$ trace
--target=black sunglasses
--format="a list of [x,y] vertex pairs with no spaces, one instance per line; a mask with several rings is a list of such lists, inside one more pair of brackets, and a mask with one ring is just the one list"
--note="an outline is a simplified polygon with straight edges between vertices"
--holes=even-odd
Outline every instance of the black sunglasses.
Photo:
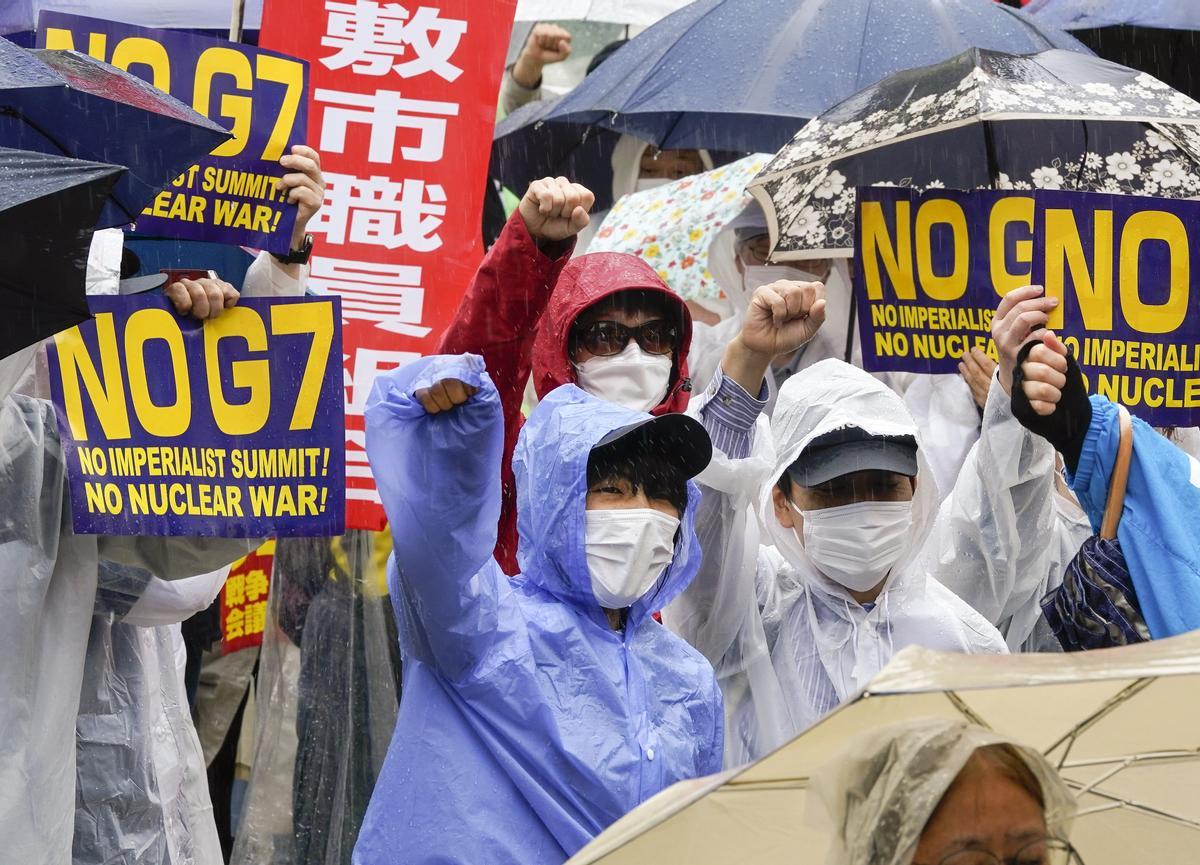
[[572,349],[582,347],[595,356],[612,356],[621,353],[631,340],[635,340],[641,349],[649,354],[664,355],[672,353],[677,347],[679,340],[679,325],[663,319],[655,319],[633,327],[609,320],[599,320],[575,328],[572,337]]

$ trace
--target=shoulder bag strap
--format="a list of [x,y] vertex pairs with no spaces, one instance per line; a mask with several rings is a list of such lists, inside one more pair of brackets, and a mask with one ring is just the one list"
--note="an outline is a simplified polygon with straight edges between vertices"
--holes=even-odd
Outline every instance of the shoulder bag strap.
[[1109,491],[1099,537],[1106,540],[1116,539],[1124,504],[1133,448],[1133,432],[1131,416],[1124,406],[1118,406],[1120,430],[1120,443],[1109,485]]

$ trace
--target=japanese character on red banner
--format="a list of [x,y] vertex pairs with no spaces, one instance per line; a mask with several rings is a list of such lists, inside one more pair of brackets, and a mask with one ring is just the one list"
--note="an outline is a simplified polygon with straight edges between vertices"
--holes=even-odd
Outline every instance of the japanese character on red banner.
[[381,4],[372,0],[357,0],[357,2],[326,2],[327,19],[326,34],[321,40],[321,46],[338,49],[336,53],[320,59],[328,69],[341,69],[349,65],[356,74],[381,76],[393,71],[405,79],[431,71],[450,82],[456,81],[464,71],[450,62],[468,28],[468,21],[441,17],[438,9],[421,5],[412,13],[399,3]]
[[233,565],[220,595],[220,619],[222,634],[222,655],[261,645],[266,624],[270,579],[276,542],[270,539],[260,548]]

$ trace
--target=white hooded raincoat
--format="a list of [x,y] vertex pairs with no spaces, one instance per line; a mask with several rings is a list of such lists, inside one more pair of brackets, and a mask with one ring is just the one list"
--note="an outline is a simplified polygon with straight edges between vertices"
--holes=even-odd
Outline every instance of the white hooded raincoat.
[[[794,531],[778,524],[770,494],[778,479],[813,438],[851,424],[874,434],[918,437],[918,432],[900,397],[867,373],[836,360],[826,360],[796,374],[781,387],[769,430],[760,416],[749,455],[739,460],[717,453],[710,468],[699,479],[705,491],[696,520],[705,556],[701,571],[691,588],[664,613],[666,623],[704,652],[716,669],[726,700],[726,764],[731,766],[764,756],[862,688],[901,648],[914,644],[945,651],[1000,654],[1007,649],[999,633],[986,619],[938,582],[948,570],[985,579],[994,559],[1015,560],[1020,534],[1006,535],[1000,544],[987,543],[989,522],[997,509],[1009,509],[1013,486],[1028,478],[1016,471],[1003,483],[981,489],[976,518],[951,525],[931,535],[938,512],[938,493],[921,451],[913,508],[912,542],[874,605],[869,610],[813,567]],[[706,416],[706,405],[717,393],[718,378],[688,409],[704,419],[717,443],[722,437]],[[1010,415],[1002,434],[1031,448],[1038,444]],[[932,537],[947,545],[934,557],[925,554]]]

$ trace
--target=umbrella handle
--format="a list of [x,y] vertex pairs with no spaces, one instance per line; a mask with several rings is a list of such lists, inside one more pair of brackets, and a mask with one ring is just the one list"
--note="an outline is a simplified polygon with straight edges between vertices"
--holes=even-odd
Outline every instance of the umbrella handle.
[[1117,457],[1110,480],[1109,491],[1099,536],[1106,540],[1116,539],[1124,504],[1133,448],[1133,435],[1132,420],[1125,406],[1117,406],[1120,426],[1120,440]]
[[851,294],[850,309],[848,319],[844,360],[848,364],[852,364],[853,342],[857,311],[857,297],[852,287]]

